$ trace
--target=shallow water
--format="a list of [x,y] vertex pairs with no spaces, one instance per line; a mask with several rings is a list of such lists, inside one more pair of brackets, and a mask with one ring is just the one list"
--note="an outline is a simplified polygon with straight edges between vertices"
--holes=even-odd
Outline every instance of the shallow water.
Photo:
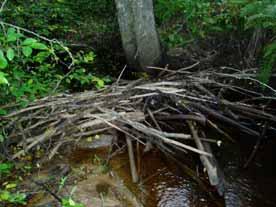
[[[184,173],[181,169],[175,167],[175,163],[168,161],[161,153],[156,151],[146,155],[142,159],[142,167],[140,167],[140,184],[137,186],[132,184],[129,174],[129,169],[128,164],[115,168],[117,172],[125,182],[125,183],[136,195],[143,202],[146,207],[204,207],[222,206],[233,207],[271,207],[276,206],[276,198],[275,194],[276,180],[276,167],[273,163],[273,157],[276,157],[273,150],[275,143],[269,142],[260,149],[256,158],[245,171],[242,167],[246,160],[249,150],[241,146],[238,147],[234,146],[222,148],[221,151],[223,155],[219,160],[223,163],[222,167],[225,174],[226,182],[225,202],[217,196],[213,188],[209,186],[207,190],[212,192],[212,196],[188,175]],[[112,166],[118,166],[118,163],[127,163],[127,155],[123,154],[115,158],[112,162]]]
[[[274,162],[276,143],[270,141],[261,147],[256,158],[247,170],[242,169],[242,165],[244,164],[252,146],[248,148],[248,143],[239,145],[224,147],[219,150],[218,157],[227,182],[224,200],[216,195],[215,189],[208,185],[207,180],[205,180],[204,185],[200,184],[193,179],[181,169],[171,160],[165,157],[162,153],[157,150],[153,150],[143,155],[141,150],[140,162],[137,162],[137,167],[140,180],[138,184],[133,184],[131,180],[129,167],[128,154],[124,152],[114,157],[110,163],[113,173],[115,173],[136,199],[146,207],[214,207],[218,206],[237,207],[272,207],[276,206],[276,198],[275,194],[276,180],[276,166]],[[93,162],[95,155],[104,158],[108,155],[108,148],[100,149],[85,149],[81,148],[76,150],[68,157],[70,165],[74,165],[83,166],[87,173],[82,182],[86,184],[92,180],[95,182],[95,178],[89,180],[89,173],[96,170],[89,170],[89,168],[94,166]],[[191,162],[191,156],[187,157],[183,155],[182,161],[195,170],[196,168],[195,162]],[[115,182],[110,179],[110,183]],[[201,173],[201,179],[203,174]]]

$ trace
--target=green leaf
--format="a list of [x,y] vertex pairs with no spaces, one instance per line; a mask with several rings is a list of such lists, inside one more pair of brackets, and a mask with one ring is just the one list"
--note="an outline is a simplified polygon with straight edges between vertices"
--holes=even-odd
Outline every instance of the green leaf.
[[6,59],[2,50],[0,50],[0,69],[3,69],[7,67],[8,65],[8,63]]
[[17,37],[16,33],[12,33],[14,34],[7,35],[7,42],[13,42],[17,40]]
[[41,50],[47,50],[48,48],[45,44],[36,42],[34,44],[33,42],[30,46],[34,49]]
[[0,201],[7,201],[10,199],[10,195],[11,196],[9,191],[0,191]]
[[69,204],[72,206],[76,205],[75,204],[74,199],[73,201],[70,197],[69,202]]
[[104,81],[102,79],[98,79],[100,80],[97,80],[97,85],[99,88],[103,88],[105,85]]
[[[7,110],[3,109],[0,108],[0,115],[6,115],[7,114]],[[0,143],[1,141],[1,135],[2,137],[4,136],[0,134]]]
[[6,74],[2,72],[0,72],[0,85],[3,84],[8,85],[9,83],[7,79],[5,77]]
[[34,57],[34,61],[37,62],[41,63],[47,59],[45,58],[48,58],[50,54],[48,51],[42,51],[44,52],[40,52]]
[[22,51],[24,55],[24,56],[29,57],[32,53],[32,48],[28,46],[24,46],[23,48],[22,46]]
[[9,28],[7,32],[7,42],[12,42],[16,41],[18,36],[17,37],[16,30],[13,28]]
[[33,38],[29,38],[25,39],[22,43],[23,46],[29,46],[37,42],[37,40]]
[[70,198],[67,199],[63,198],[62,201],[62,207],[84,207],[84,205],[80,203],[76,203],[75,201]]
[[15,183],[10,183],[6,185],[5,188],[7,189],[11,189],[16,187],[18,185]]
[[15,55],[15,53],[13,49],[12,48],[8,48],[7,53],[7,55],[6,55],[9,61],[12,61],[14,59]]
[[13,167],[14,166],[10,163],[0,163],[0,174],[3,173],[8,174],[6,173],[10,173]]
[[97,77],[93,77],[92,80],[92,82],[95,82],[96,89],[97,87],[99,89],[104,87],[105,85],[105,84],[104,80]]
[[11,27],[9,29],[8,27],[7,34],[17,33],[16,32],[15,28]]

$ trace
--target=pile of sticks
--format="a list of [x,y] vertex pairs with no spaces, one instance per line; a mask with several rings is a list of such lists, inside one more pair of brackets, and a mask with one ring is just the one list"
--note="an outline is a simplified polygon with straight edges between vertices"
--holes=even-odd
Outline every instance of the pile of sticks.
[[[12,111],[7,115],[0,117],[6,124],[3,129],[8,136],[1,152],[15,159],[28,152],[32,152],[38,146],[49,149],[48,155],[50,159],[55,155],[62,146],[76,142],[83,138],[102,133],[112,129],[122,132],[127,136],[129,148],[131,151],[131,141],[135,140],[147,146],[154,145],[163,151],[172,155],[177,150],[199,154],[201,160],[208,173],[210,183],[218,188],[218,192],[223,195],[223,178],[211,149],[210,143],[215,143],[219,145],[222,141],[233,141],[225,128],[237,130],[261,140],[269,130],[273,130],[276,122],[276,112],[272,107],[276,99],[276,91],[271,87],[260,82],[256,78],[256,69],[242,71],[227,67],[200,71],[195,71],[191,66],[177,71],[172,71],[165,68],[151,68],[162,71],[162,75],[155,80],[145,80],[125,81],[118,79],[114,84],[99,91],[90,91],[73,94],[62,94],[51,96],[35,101],[25,108],[18,110]],[[206,136],[210,127],[221,135],[220,139],[211,139]],[[19,146],[21,150],[13,154],[7,149],[14,145]],[[253,157],[257,150],[253,151],[251,156]],[[263,94],[264,88],[267,95]]]

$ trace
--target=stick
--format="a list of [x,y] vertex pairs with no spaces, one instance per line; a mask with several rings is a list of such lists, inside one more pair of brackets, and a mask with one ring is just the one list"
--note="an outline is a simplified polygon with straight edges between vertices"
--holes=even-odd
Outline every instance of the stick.
[[[209,180],[211,185],[216,187],[219,194],[220,195],[222,196],[224,193],[224,184],[223,175],[219,172],[219,168],[217,163],[215,157],[212,155],[212,157],[208,157],[204,155],[200,155],[200,159],[204,167],[206,168],[208,175]],[[208,153],[213,154],[212,153],[210,145],[208,143],[204,143],[199,139],[197,131],[191,121],[187,121],[188,124],[196,144],[199,150],[203,151],[207,151]]]
[[247,161],[244,165],[244,166],[242,167],[247,168],[254,158],[258,150],[261,143],[261,142],[265,136],[268,126],[267,121],[264,125],[264,127],[261,135],[258,139],[249,157]]
[[133,147],[131,139],[127,136],[126,137],[126,138],[128,150],[130,165],[131,174],[133,183],[137,183],[138,181],[137,169],[136,168],[134,154]]

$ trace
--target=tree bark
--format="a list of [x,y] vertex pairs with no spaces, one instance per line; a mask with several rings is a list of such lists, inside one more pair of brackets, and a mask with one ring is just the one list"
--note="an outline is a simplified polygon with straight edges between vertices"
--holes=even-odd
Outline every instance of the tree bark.
[[117,9],[118,21],[119,23],[122,41],[126,56],[127,60],[130,65],[145,71],[148,71],[147,66],[153,66],[158,65],[162,60],[162,55],[161,48],[158,35],[156,29],[154,16],[153,9],[153,4],[152,0],[115,0]]
[[132,5],[130,0],[115,0],[116,4],[117,12],[117,16],[119,24],[122,42],[126,57],[127,60],[130,65],[134,66],[138,64],[136,57],[137,48],[136,41],[136,37],[134,29],[134,18],[132,10]]

